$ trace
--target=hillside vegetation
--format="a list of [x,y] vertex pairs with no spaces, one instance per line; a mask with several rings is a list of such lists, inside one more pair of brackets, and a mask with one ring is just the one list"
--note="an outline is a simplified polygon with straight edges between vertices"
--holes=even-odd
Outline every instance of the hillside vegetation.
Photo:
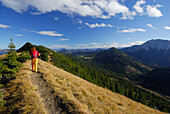
[[[158,109],[162,111],[169,112],[170,110],[169,106],[170,106],[168,101],[165,100],[165,99],[150,92],[137,86],[131,82],[126,80],[120,77],[127,77],[128,75],[117,74],[117,73],[107,70],[92,64],[86,62],[72,55],[63,53],[58,53],[43,46],[36,46],[38,51],[41,53],[42,53],[42,60],[47,61],[52,64],[77,76],[102,87],[107,88],[114,92],[117,92],[130,98],[136,101],[144,104],[156,109]],[[30,50],[32,44],[28,43],[27,42],[24,46],[19,49],[19,51],[23,51]],[[47,58],[47,60],[45,59],[43,58]]]
[[[8,47],[11,48],[7,51],[9,52],[5,55],[4,53],[4,55],[0,55],[0,109],[4,109],[4,106],[3,108],[5,101],[4,97],[4,93],[6,90],[6,85],[10,80],[15,78],[15,74],[18,72],[21,67],[23,62],[27,62],[25,61],[29,59],[29,57],[28,52],[22,52],[17,54],[15,51],[15,46],[12,39],[10,39],[10,43]],[[5,113],[7,113],[6,111]]]
[[[106,113],[112,113],[118,114],[122,113],[139,114],[161,114],[163,113],[153,109],[146,106],[136,102],[120,94],[111,92],[111,91],[101,87],[99,87],[74,75],[69,73],[50,64],[39,60],[39,68],[40,74],[39,78],[48,85],[48,86],[52,92],[56,97],[58,102],[70,113],[101,113],[99,114]],[[43,97],[40,93],[38,87],[34,84],[34,80],[33,74],[30,70],[30,63],[31,62],[27,61],[20,70],[20,72],[16,75],[16,79],[11,80],[8,84],[6,89],[5,96],[6,102],[3,109],[2,108],[1,113],[37,113],[41,113],[41,114],[49,112],[48,108],[44,107],[46,102],[43,101]],[[48,92],[47,95],[48,97]]]
[[165,95],[170,96],[170,83],[169,85],[170,81],[170,67],[165,68],[167,67],[163,68],[158,68],[154,69],[154,70],[140,76],[140,78],[139,76],[137,80],[139,81],[139,84],[146,88],[150,89],[157,92]]

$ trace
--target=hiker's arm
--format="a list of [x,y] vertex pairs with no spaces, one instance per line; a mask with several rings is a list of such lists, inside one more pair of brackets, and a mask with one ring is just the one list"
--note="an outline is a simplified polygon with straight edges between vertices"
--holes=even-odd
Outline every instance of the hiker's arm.
[[37,50],[37,55],[40,56],[41,54],[41,52],[40,54]]

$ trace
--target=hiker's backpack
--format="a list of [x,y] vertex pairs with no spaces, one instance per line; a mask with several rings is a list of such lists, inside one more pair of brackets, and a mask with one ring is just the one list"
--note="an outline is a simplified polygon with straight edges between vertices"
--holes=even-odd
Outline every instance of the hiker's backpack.
[[35,51],[37,52],[35,53],[32,52],[31,55],[31,59],[38,58],[38,54],[37,53],[39,52]]

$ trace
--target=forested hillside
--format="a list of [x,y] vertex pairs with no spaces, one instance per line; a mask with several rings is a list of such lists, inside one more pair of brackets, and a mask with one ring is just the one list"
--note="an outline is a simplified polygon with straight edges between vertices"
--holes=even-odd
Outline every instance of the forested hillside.
[[[46,61],[52,62],[52,64],[69,72],[76,75],[93,83],[98,85],[109,89],[113,91],[113,92],[117,92],[126,96],[136,101],[140,102],[153,108],[156,108],[162,111],[166,111],[170,112],[169,107],[170,106],[168,101],[167,101],[163,98],[143,89],[142,89],[138,87],[134,84],[124,79],[120,78],[122,74],[118,74],[114,72],[106,70],[97,66],[86,62],[72,55],[70,55],[63,53],[56,53],[56,52],[42,46],[36,46],[38,51],[41,53],[42,53],[42,59]],[[30,47],[33,45],[29,43],[28,43],[22,47],[17,52],[22,51],[30,50]]]
[[146,88],[150,89],[159,93],[170,96],[170,67],[166,67],[168,68],[157,68],[152,71],[142,75],[140,77],[139,76],[137,80],[139,81],[139,84]]

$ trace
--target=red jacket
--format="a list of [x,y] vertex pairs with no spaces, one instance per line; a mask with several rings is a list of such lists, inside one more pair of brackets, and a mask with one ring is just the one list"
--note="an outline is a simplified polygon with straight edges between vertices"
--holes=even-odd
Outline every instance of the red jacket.
[[30,53],[31,59],[37,58],[39,58],[37,57],[41,55],[37,52],[39,51],[31,51]]

